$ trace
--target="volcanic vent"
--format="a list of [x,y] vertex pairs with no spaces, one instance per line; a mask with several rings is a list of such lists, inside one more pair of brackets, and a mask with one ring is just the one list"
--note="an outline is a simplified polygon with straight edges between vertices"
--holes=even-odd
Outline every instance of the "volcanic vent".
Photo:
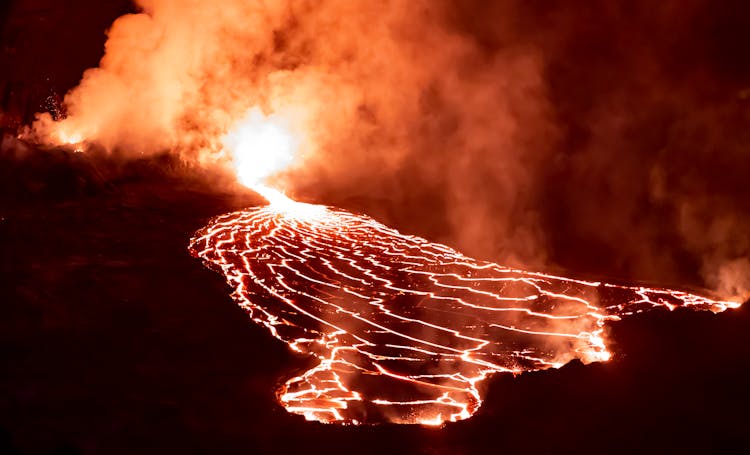
[[558,367],[576,358],[584,362],[605,361],[610,357],[603,335],[605,322],[650,309],[687,307],[718,312],[740,305],[732,302],[716,301],[679,291],[624,286],[577,280],[517,270],[467,257],[449,247],[399,233],[366,216],[324,206],[298,203],[263,187],[271,205],[218,216],[192,238],[189,250],[209,267],[224,274],[234,291],[233,298],[261,324],[296,351],[316,356],[321,362],[300,376],[289,379],[277,393],[281,404],[289,411],[323,422],[360,423],[386,421],[402,423],[438,424],[470,417],[482,405],[478,383],[493,373],[514,373]]

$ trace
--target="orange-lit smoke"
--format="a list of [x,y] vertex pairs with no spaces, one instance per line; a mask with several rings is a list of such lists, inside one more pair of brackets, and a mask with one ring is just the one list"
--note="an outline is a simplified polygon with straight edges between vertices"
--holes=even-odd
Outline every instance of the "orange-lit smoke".
[[[225,146],[237,135],[231,131],[243,118],[265,116],[291,126],[296,138],[295,160],[285,157],[287,176],[279,185],[323,198],[333,191],[340,198],[384,191],[395,204],[409,206],[412,192],[390,177],[419,166],[418,180],[428,179],[443,188],[451,215],[441,223],[453,226],[451,243],[472,252],[505,252],[509,262],[542,260],[537,217],[517,195],[532,187],[531,167],[546,158],[539,148],[554,131],[547,119],[540,57],[533,48],[515,48],[491,55],[484,53],[479,45],[449,26],[452,12],[442,2],[338,0],[299,2],[273,0],[205,2],[193,0],[136,0],[143,13],[120,16],[109,29],[105,52],[99,67],[86,71],[80,84],[65,97],[69,118],[56,124],[45,114],[36,122],[35,133],[55,142],[63,135],[136,155],[175,150],[187,159],[206,161],[238,161]],[[502,191],[493,190],[489,204],[486,191],[488,181],[500,184]],[[262,168],[270,162],[257,150],[252,152]],[[374,213],[387,221],[388,213]],[[240,158],[247,171],[246,158]]]
[[[248,140],[260,139],[259,147],[265,146],[281,123],[287,128],[309,113],[320,109],[316,98],[306,98],[307,92],[314,89],[315,80],[306,81],[302,75],[291,78],[289,69],[272,60],[276,30],[283,29],[294,14],[290,6],[279,2],[234,1],[217,4],[185,0],[138,0],[143,13],[125,15],[116,20],[109,31],[104,55],[98,67],[86,71],[80,84],[64,97],[69,116],[61,122],[53,122],[49,115],[43,113],[34,126],[34,132],[40,139],[55,143],[72,144],[83,142],[95,143],[107,149],[137,155],[175,151],[188,159],[211,160],[230,160],[243,166],[244,172],[261,172],[247,168],[246,160],[252,155],[260,167],[268,166],[271,159],[258,150],[249,148]],[[270,119],[268,127],[259,125],[268,115]],[[247,127],[256,132],[239,132]],[[249,134],[257,137],[239,137]]]
[[[746,147],[723,148],[731,133],[706,137],[700,151],[689,133],[715,130],[718,125],[729,125],[726,103],[712,110],[703,107],[693,87],[705,85],[699,77],[676,67],[682,85],[672,83],[670,68],[659,57],[672,51],[645,41],[662,33],[691,33],[691,22],[702,18],[700,3],[666,2],[660,8],[626,9],[599,7],[526,6],[526,2],[355,0],[292,1],[288,0],[134,0],[143,12],[120,17],[112,24],[100,66],[86,71],[79,86],[64,97],[69,116],[59,124],[42,114],[33,133],[54,143],[92,143],[135,156],[172,150],[191,162],[228,164],[244,180],[259,180],[281,170],[270,183],[290,193],[367,213],[384,222],[452,246],[471,256],[529,268],[548,268],[548,250],[557,256],[572,236],[579,241],[571,250],[602,247],[597,270],[610,274],[667,281],[680,277],[680,256],[664,250],[664,235],[676,236],[686,252],[700,258],[706,284],[736,295],[746,295],[748,238],[736,206],[721,207],[723,195],[695,197],[707,190],[693,184],[719,149],[739,159]],[[670,132],[667,139],[650,143],[651,129]],[[660,126],[660,118],[676,118],[672,127]],[[644,32],[644,36],[630,33],[632,20]],[[646,206],[668,212],[668,220],[657,210],[643,214]],[[568,236],[554,238],[566,222]],[[648,28],[652,22],[673,26]]]

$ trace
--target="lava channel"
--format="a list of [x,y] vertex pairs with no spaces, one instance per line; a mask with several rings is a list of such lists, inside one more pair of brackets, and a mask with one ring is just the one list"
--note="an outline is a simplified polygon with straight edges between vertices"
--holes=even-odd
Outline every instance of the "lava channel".
[[192,238],[189,249],[210,268],[223,274],[234,289],[233,298],[259,323],[297,352],[316,356],[320,363],[303,374],[288,380],[277,392],[279,401],[287,410],[321,422],[358,423],[384,422],[434,424],[465,419],[477,411],[482,402],[478,384],[491,373],[515,373],[559,367],[576,358],[585,363],[610,359],[603,333],[606,322],[655,308],[691,307],[716,312],[738,307],[739,303],[713,300],[679,291],[614,285],[527,272],[473,259],[443,245],[400,233],[368,217],[328,207],[292,202],[292,206],[275,204],[218,216]]

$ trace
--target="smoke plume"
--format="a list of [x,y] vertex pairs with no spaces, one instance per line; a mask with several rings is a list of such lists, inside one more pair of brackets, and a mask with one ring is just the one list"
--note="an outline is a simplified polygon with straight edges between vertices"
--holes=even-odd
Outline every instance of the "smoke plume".
[[725,295],[747,298],[749,251],[747,204],[748,147],[747,123],[750,74],[741,33],[745,8],[734,8],[731,14],[705,1],[632,2],[572,8],[563,2],[401,1],[328,0],[322,1],[236,0],[216,2],[193,0],[135,0],[141,12],[120,17],[112,24],[100,66],[86,71],[79,85],[64,97],[69,117],[60,123],[42,114],[34,126],[37,135],[72,141],[83,139],[109,149],[140,155],[170,150],[198,163],[226,159],[220,138],[253,109],[285,118],[303,139],[298,158],[278,180],[292,194],[369,213],[382,221],[453,246],[470,255],[512,265],[548,268],[557,266],[632,279],[690,282],[711,287]]

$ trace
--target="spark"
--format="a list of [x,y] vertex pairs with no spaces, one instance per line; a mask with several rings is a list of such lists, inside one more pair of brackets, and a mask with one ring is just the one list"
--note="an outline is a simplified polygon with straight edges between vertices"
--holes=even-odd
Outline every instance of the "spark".
[[650,309],[688,307],[716,312],[739,307],[741,303],[715,300],[675,290],[625,286],[573,279],[513,269],[467,257],[449,247],[391,229],[366,216],[324,206],[297,202],[269,187],[255,183],[253,187],[269,201],[269,205],[219,216],[192,237],[189,250],[209,267],[222,273],[235,291],[232,297],[260,324],[295,351],[317,357],[320,363],[301,375],[288,380],[278,391],[279,402],[290,412],[303,415],[308,420],[354,424],[384,421],[434,426],[471,417],[482,404],[479,383],[493,373],[517,373],[559,367],[576,358],[585,363],[610,360],[604,324]]

